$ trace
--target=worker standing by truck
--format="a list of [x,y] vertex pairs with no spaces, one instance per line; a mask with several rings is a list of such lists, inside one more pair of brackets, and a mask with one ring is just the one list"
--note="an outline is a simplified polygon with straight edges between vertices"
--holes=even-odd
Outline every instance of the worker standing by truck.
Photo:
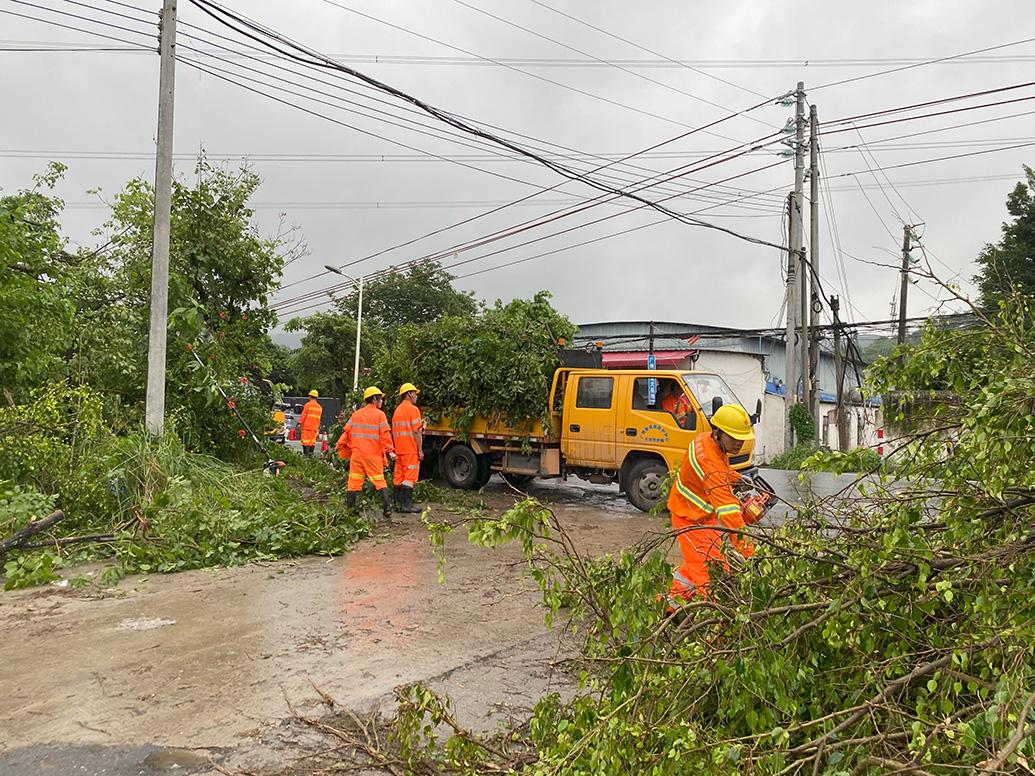
[[750,511],[745,514],[741,503],[731,489],[741,476],[729,466],[729,456],[738,454],[746,442],[755,438],[749,414],[739,405],[728,404],[719,407],[711,419],[712,433],[698,435],[690,445],[678,471],[669,495],[668,506],[683,558],[683,564],[673,571],[673,579],[668,597],[670,610],[695,596],[707,597],[710,580],[707,563],[718,563],[728,569],[728,563],[723,551],[723,539],[726,535],[734,549],[744,557],[751,557],[755,550],[750,538],[718,530],[719,526],[736,532],[760,516]]
[[317,400],[318,396],[318,391],[314,389],[309,392],[309,399],[303,407],[299,420],[300,437],[303,455],[312,458],[321,422],[322,406]]
[[392,438],[386,415],[381,408],[383,404],[383,392],[375,386],[369,386],[364,393],[364,405],[353,413],[345,425],[342,435],[335,448],[348,453],[349,463],[346,503],[350,510],[354,510],[365,480],[369,479],[381,496],[383,504],[383,516],[390,517],[392,513],[384,472],[387,458],[394,461],[396,457]]
[[417,404],[419,390],[414,384],[407,382],[399,388],[399,403],[392,416],[392,431],[396,454],[393,481],[396,510],[402,513],[419,513],[423,510],[413,505],[413,490],[419,478],[420,464],[424,457],[423,446],[423,419]]

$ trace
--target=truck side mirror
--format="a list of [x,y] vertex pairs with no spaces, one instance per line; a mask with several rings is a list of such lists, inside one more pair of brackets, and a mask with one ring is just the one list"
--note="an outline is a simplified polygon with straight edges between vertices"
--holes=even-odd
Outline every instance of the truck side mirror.
[[756,403],[756,409],[754,414],[750,416],[750,418],[752,425],[756,425],[760,421],[762,413],[762,400],[758,399]]
[[720,396],[715,396],[712,400],[712,416],[723,406],[723,400]]

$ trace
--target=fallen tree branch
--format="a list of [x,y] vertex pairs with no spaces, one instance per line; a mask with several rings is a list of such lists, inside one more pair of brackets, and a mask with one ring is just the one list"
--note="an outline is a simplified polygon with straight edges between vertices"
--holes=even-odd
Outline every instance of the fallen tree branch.
[[35,549],[53,546],[62,546],[81,543],[92,542],[108,543],[116,541],[117,537],[111,534],[96,534],[89,535],[66,537],[58,537],[48,540],[29,542],[22,545],[22,549]]
[[13,549],[17,549],[26,543],[29,538],[53,526],[65,517],[63,511],[57,510],[44,518],[27,523],[24,527],[6,539],[0,542],[0,559]]

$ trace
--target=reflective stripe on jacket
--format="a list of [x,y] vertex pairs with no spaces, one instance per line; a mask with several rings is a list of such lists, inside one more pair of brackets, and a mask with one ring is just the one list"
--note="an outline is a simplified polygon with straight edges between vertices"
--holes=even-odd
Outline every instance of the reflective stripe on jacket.
[[394,411],[392,421],[392,432],[398,453],[417,453],[419,449],[417,442],[418,435],[423,429],[423,423],[420,411],[416,405],[407,399],[402,401]]
[[364,454],[381,455],[395,451],[386,415],[371,403],[354,412],[345,426],[339,445],[348,449],[353,454]]
[[731,488],[739,479],[739,475],[730,467],[727,456],[710,434],[701,433],[697,436],[688,448],[670,492],[668,506],[670,512],[692,522],[699,522],[713,515],[727,528],[740,529],[745,526],[740,503]]

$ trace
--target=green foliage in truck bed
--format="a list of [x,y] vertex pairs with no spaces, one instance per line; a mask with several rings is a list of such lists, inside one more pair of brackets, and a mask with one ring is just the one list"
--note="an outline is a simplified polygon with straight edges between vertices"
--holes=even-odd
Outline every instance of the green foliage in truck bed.
[[426,325],[406,325],[400,329],[390,349],[379,357],[375,365],[374,380],[385,390],[411,380],[421,389],[421,404],[430,418],[448,417],[460,433],[469,429],[474,419],[479,416],[516,426],[547,417],[547,393],[554,370],[559,366],[557,339],[572,337],[577,329],[551,306],[549,293],[544,291],[529,300],[514,300],[507,304],[499,302],[475,316],[447,316]]

